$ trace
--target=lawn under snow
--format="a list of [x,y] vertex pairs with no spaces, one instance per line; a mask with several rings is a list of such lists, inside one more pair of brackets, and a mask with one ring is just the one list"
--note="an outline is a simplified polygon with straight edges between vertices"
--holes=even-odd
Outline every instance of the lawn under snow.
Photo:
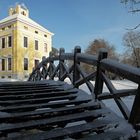
[[[122,89],[135,89],[139,86],[138,85],[130,81],[126,80],[113,80],[112,83],[115,87],[115,88],[119,90]],[[114,100],[115,99],[109,99],[107,100],[103,100],[103,101],[106,105],[107,106],[113,111],[120,116],[123,117],[119,109]],[[127,106],[129,110],[131,110],[134,99],[134,96],[129,96],[121,98]],[[82,84],[84,85],[80,86],[80,90],[81,89],[85,91],[89,94],[90,94],[90,92],[87,86],[85,85],[87,84]],[[108,90],[106,86],[104,84],[103,92],[108,92]],[[69,83],[69,80],[68,79],[64,80]],[[92,82],[93,84],[94,86],[94,82]]]
[[[113,80],[112,82],[116,89],[135,89],[137,88],[137,84],[134,83],[130,81],[126,80]],[[116,104],[114,100],[112,99],[108,99],[110,100],[103,100],[103,101],[106,105],[107,106],[113,111],[119,115],[120,116],[122,116],[121,111],[120,113],[119,109]],[[128,107],[129,109],[130,110],[131,110],[134,99],[134,96],[129,96],[127,97],[123,97],[122,99]],[[89,92],[87,85],[86,87],[86,84],[82,84],[84,85],[80,86],[80,90],[81,89],[85,91],[89,94],[90,94],[90,90]],[[0,79],[0,82],[17,81],[14,79]],[[108,92],[108,90],[106,86],[104,84],[103,92]],[[66,78],[65,82],[69,83],[71,82],[67,79]],[[93,84],[94,86],[94,82],[92,82]]]

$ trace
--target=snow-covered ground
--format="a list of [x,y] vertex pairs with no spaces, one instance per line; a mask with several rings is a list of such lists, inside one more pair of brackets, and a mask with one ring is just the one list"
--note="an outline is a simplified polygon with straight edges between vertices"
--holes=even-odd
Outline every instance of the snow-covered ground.
[[[124,89],[135,89],[139,86],[138,85],[130,81],[126,80],[113,80],[112,83],[117,90]],[[123,117],[119,109],[114,100],[115,99],[109,99],[107,100],[103,100],[103,101],[106,105],[107,106],[113,111],[120,116]],[[131,110],[134,99],[134,96],[129,96],[121,98],[124,102],[128,108],[130,110]],[[80,90],[81,89],[85,91],[89,94],[90,94],[90,92],[87,86],[85,85],[87,84],[82,84],[84,85],[80,86]],[[108,92],[108,90],[106,86],[104,84],[103,92]],[[64,80],[69,83],[69,80],[68,79]],[[91,83],[94,85],[94,82]]]
[[[113,80],[112,82],[116,89],[136,89],[138,85],[130,81],[126,80]],[[122,116],[121,111],[120,113],[119,109],[116,104],[114,100],[112,99],[108,99],[110,100],[103,100],[103,101],[106,105],[107,106],[117,114],[120,116]],[[125,103],[127,106],[129,110],[131,110],[134,99],[134,96],[130,96],[126,97],[122,98],[122,99]],[[84,85],[80,86],[80,90],[81,89],[85,91],[89,94],[90,94],[90,92],[87,86],[85,85],[87,84],[82,84]],[[18,81],[15,79],[0,79],[0,82],[7,82],[12,81],[10,82],[14,81]],[[106,86],[104,84],[103,92],[108,92],[108,90]],[[68,79],[64,80],[68,83],[70,83],[70,81]],[[94,82],[91,83],[94,85]]]
[[13,79],[9,78],[11,79],[5,78],[1,79],[0,77],[0,82],[10,82],[19,81],[15,79]]

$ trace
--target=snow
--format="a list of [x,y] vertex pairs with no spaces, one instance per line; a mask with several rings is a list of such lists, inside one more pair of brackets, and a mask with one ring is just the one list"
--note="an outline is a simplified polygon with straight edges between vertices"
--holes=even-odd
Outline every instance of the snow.
[[[137,84],[128,80],[112,80],[112,83],[117,90],[124,89],[135,89],[139,86]],[[122,117],[123,117],[119,109],[114,100],[115,99],[110,99],[106,100],[103,100],[103,101],[107,107],[108,107],[114,112],[118,115]],[[135,96],[129,96],[121,98],[124,102],[130,111],[131,111],[132,105],[133,105],[134,97]],[[89,94],[91,94],[87,86],[85,85],[87,84],[83,84],[83,85],[79,87],[79,88],[83,90]],[[103,91],[104,92],[109,92],[109,91],[105,85],[104,84]],[[67,78],[65,81],[69,83],[70,83],[70,82]],[[91,83],[94,85],[95,82],[92,81]]]
[[10,79],[6,78],[2,78],[2,80],[0,77],[0,82],[10,82],[19,81],[17,79],[13,79],[9,78]]

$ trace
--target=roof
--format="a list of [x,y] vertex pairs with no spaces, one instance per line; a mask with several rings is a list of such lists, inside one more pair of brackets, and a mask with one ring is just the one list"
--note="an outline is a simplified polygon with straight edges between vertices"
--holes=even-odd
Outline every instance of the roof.
[[30,18],[20,14],[16,14],[9,16],[1,20],[0,21],[0,25],[2,25],[8,23],[10,21],[19,21],[24,23],[29,24],[29,25],[39,29],[40,30],[47,32],[52,35],[54,35],[54,34],[45,28],[34,21]]

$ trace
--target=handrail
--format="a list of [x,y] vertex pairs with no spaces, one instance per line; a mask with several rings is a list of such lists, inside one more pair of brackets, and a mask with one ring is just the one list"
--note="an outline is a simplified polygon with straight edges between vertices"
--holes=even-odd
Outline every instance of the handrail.
[[92,65],[97,65],[97,56],[92,55],[88,54],[87,54],[81,53],[83,54],[77,54],[77,57],[78,61]]
[[101,61],[101,68],[109,71],[119,75],[127,79],[136,83],[140,84],[140,69],[135,67],[133,67],[129,65],[120,63],[116,61],[109,59],[105,59]]
[[[34,69],[30,76],[28,80],[30,81],[34,81],[46,79],[53,79],[58,76],[58,80],[63,81],[67,78],[69,78],[71,82],[72,85],[77,88],[83,84],[86,84],[94,99],[102,100],[111,98],[114,99],[125,119],[130,120],[128,121],[134,125],[140,123],[140,101],[140,69],[124,64],[122,64],[114,60],[108,59],[107,56],[107,51],[103,49],[104,50],[100,50],[98,56],[87,54],[81,53],[81,51],[80,47],[76,47],[73,53],[65,53],[65,49],[60,49],[59,55],[57,56],[53,56],[52,57],[51,52],[49,57],[47,58],[43,58],[42,62]],[[118,75],[122,77],[123,78],[130,80],[138,84],[138,89],[126,90],[117,90],[112,83],[112,82],[108,77],[107,72],[110,72]],[[130,96],[131,95],[136,95],[133,106],[131,111],[129,111],[129,110],[121,98],[122,97],[126,96]],[[95,67],[91,73],[88,73],[83,70],[81,63],[84,63]],[[103,93],[103,87],[104,83],[106,85],[109,91],[108,93]],[[72,61],[71,65],[68,65],[65,60]],[[53,62],[58,61],[57,65]],[[92,83],[93,79],[95,82],[95,84]]]
[[61,55],[61,58],[64,60],[73,60],[74,54],[72,53],[65,53]]

